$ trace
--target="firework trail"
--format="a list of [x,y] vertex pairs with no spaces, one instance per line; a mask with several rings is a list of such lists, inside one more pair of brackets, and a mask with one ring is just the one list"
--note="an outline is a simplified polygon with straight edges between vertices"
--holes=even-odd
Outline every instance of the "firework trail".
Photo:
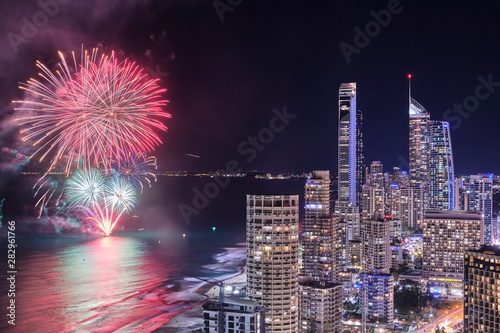
[[30,157],[39,156],[39,162],[50,159],[47,173],[53,171],[60,161],[64,161],[67,176],[74,170],[81,168],[88,170],[93,167],[103,166],[107,168],[111,168],[111,161],[123,159],[131,152],[137,154],[153,151],[161,142],[154,130],[166,131],[166,126],[158,119],[171,117],[161,109],[168,103],[161,96],[166,90],[159,87],[157,79],[149,79],[146,73],[135,63],[127,60],[118,62],[113,51],[110,56],[100,54],[96,48],[89,53],[83,49],[79,66],[74,53],[72,53],[72,65],[68,64],[63,54],[59,52],[60,62],[56,71],[52,72],[42,63],[38,62],[40,80],[32,79],[19,87],[34,95],[34,100],[12,101],[21,106],[15,109],[29,115],[16,119],[22,127],[23,141],[34,141],[35,152]]

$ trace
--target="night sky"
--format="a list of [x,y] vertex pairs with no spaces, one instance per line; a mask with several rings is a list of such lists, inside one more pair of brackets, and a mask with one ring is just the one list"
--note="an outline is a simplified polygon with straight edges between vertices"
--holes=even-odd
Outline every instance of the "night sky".
[[[474,95],[481,76],[494,82],[488,95],[466,119],[461,117],[461,125],[453,121],[452,141],[457,175],[485,172],[500,173],[499,139],[498,135],[500,95],[500,26],[498,22],[499,6],[493,1],[401,1],[398,6],[395,1],[232,1],[231,11],[224,11],[222,22],[212,1],[64,1],[49,19],[27,43],[19,43],[17,54],[7,36],[9,32],[22,36],[23,16],[33,23],[33,15],[42,9],[36,1],[5,0],[0,5],[1,32],[0,69],[1,147],[22,149],[13,134],[11,99],[23,98],[16,85],[36,74],[35,59],[54,67],[58,50],[68,51],[97,46],[136,60],[142,65],[169,75],[161,77],[172,119],[167,122],[170,131],[161,135],[165,143],[156,152],[162,170],[208,170],[223,169],[230,158],[239,161],[244,169],[309,171],[313,169],[328,169],[337,172],[337,109],[338,87],[343,82],[357,82],[357,102],[364,115],[364,152],[367,165],[373,160],[383,161],[386,171],[408,159],[408,73],[413,73],[412,96],[431,113],[431,119],[452,121],[443,116],[446,110]],[[248,137],[269,126],[274,108],[281,110],[286,106],[288,113],[297,116],[249,163],[238,151],[238,146]],[[371,37],[369,43],[351,55],[351,63],[347,62],[339,45],[344,42],[354,46],[355,26],[365,31],[365,25],[374,19],[370,11],[387,10],[388,6],[394,10],[390,22]],[[480,88],[483,95],[489,91],[485,88]],[[199,159],[185,154],[200,155]]]

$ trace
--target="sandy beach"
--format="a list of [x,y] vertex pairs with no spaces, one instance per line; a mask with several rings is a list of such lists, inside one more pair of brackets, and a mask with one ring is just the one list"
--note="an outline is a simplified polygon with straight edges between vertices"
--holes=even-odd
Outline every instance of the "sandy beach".
[[[185,310],[169,319],[168,323],[160,328],[155,330],[154,333],[175,333],[173,332],[183,333],[202,332],[203,327],[202,306],[208,299],[217,298],[219,294],[219,287],[208,283],[205,283],[195,291],[198,294],[203,298],[191,307]],[[238,289],[246,285],[246,259],[241,256],[241,248],[237,248],[240,255],[238,260],[240,265],[240,271],[234,275],[223,280],[226,284],[234,286]]]

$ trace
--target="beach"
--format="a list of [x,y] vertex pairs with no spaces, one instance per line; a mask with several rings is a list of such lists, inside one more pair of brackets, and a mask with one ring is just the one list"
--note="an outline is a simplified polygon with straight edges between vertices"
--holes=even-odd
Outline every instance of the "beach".
[[[176,332],[183,333],[202,332],[203,326],[204,325],[202,315],[203,314],[202,305],[210,299],[217,298],[219,294],[219,287],[208,283],[204,283],[199,287],[194,292],[200,296],[200,300],[184,310],[169,319],[167,324],[155,330],[154,333],[172,333]],[[221,271],[234,271],[235,266],[238,268],[238,272],[230,274],[224,275],[223,280],[225,284],[229,284],[239,289],[246,285],[246,249],[243,243],[239,243],[239,247],[229,248],[224,248],[225,252],[214,256],[217,263],[203,266],[207,269]],[[193,278],[186,278],[185,281],[197,281]]]

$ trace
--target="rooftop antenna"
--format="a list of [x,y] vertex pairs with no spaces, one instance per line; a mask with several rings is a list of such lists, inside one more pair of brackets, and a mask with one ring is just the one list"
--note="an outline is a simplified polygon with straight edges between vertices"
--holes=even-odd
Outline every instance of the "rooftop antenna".
[[409,107],[411,104],[411,80],[412,74],[408,74],[409,86]]

